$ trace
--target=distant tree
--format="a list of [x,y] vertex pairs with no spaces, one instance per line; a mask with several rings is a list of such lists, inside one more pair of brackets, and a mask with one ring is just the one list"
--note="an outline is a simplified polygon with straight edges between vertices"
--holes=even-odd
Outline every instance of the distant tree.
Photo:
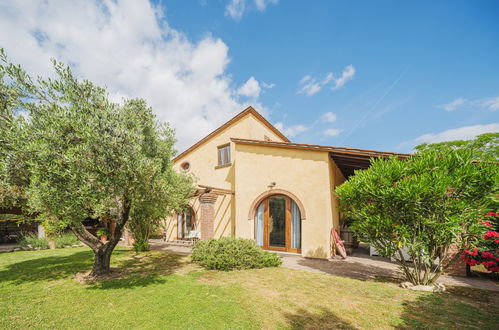
[[[94,263],[91,275],[98,276],[109,272],[111,255],[121,236],[124,228],[132,214],[139,218],[142,211],[153,217],[165,216],[171,208],[186,202],[193,188],[191,178],[173,170],[171,160],[174,153],[174,131],[168,126],[157,121],[152,111],[143,100],[127,100],[121,105],[110,102],[106,90],[86,80],[80,81],[75,78],[69,67],[53,60],[56,79],[44,79],[40,77],[35,81],[18,66],[10,63],[2,52],[0,71],[3,77],[8,77],[8,81],[2,83],[23,92],[19,106],[25,113],[26,119],[17,122],[19,134],[10,134],[11,144],[17,148],[29,172],[29,181],[26,190],[29,205],[47,225],[56,228],[69,227],[81,241],[94,251]],[[116,223],[114,234],[106,243],[87,230],[81,222],[88,218],[112,218]]]
[[[354,220],[352,226],[357,235],[375,247],[382,256],[394,257],[409,281],[415,284],[431,284],[439,277],[448,265],[444,260],[449,260],[449,247],[454,244],[461,250],[467,245],[473,245],[479,236],[485,233],[487,227],[476,218],[487,202],[487,197],[497,191],[499,179],[499,166],[486,162],[474,162],[476,156],[473,150],[459,149],[449,149],[444,153],[432,148],[428,148],[405,160],[395,158],[385,159],[372,159],[369,169],[357,171],[343,184],[336,189],[336,193],[340,198],[340,206],[343,212]],[[411,267],[404,259],[403,248],[413,261]]]
[[499,156],[499,132],[495,133],[487,133],[479,135],[475,139],[448,141],[430,144],[422,144],[415,147],[416,151],[433,150],[440,152],[445,152],[449,150],[466,149],[471,151],[477,160],[498,160]]

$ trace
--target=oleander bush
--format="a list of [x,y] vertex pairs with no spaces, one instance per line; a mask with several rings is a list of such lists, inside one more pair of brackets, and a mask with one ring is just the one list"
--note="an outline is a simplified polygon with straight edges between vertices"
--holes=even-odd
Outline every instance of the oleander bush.
[[224,237],[219,239],[212,239],[205,241],[199,241],[193,246],[192,259],[199,264],[204,267],[211,270],[221,270],[225,271],[241,269],[247,269],[271,267],[278,267],[282,262],[281,258],[276,254],[265,251],[258,247],[253,240],[228,237]]

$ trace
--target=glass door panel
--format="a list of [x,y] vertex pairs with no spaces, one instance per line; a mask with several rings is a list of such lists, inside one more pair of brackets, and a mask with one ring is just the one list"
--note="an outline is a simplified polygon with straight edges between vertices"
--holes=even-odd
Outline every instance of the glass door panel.
[[285,197],[281,196],[269,197],[268,224],[269,246],[272,247],[282,248],[286,248],[286,201]]

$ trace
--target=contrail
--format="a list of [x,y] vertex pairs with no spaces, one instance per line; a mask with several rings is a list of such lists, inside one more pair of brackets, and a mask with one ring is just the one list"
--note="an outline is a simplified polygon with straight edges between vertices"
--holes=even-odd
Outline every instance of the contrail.
[[364,115],[349,131],[340,142],[339,145],[342,145],[344,141],[348,138],[359,125],[374,111],[379,103],[388,95],[393,88],[405,74],[407,72],[408,68],[406,68],[387,90],[375,103]]

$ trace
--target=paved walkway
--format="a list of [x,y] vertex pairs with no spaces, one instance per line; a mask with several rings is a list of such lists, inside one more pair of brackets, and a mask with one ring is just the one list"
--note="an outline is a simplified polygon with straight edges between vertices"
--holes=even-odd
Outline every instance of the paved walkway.
[[0,244],[0,252],[10,252],[12,249],[17,248],[20,246],[17,244],[12,243],[8,243],[6,244]]
[[[298,255],[290,254],[279,254],[283,260],[282,267],[304,270],[314,272],[324,273],[363,280],[378,280],[383,277],[396,278],[402,278],[402,273],[398,268],[397,264],[381,257],[369,256],[365,250],[359,249],[346,259],[335,259],[329,260],[305,258]],[[459,277],[455,276],[441,276],[437,282],[453,286],[462,286],[495,291],[499,291],[499,285],[491,280],[483,278]],[[164,251],[176,254],[187,255],[191,254],[191,247],[187,246],[175,246],[164,242],[159,240],[150,240],[151,249],[155,250]]]

